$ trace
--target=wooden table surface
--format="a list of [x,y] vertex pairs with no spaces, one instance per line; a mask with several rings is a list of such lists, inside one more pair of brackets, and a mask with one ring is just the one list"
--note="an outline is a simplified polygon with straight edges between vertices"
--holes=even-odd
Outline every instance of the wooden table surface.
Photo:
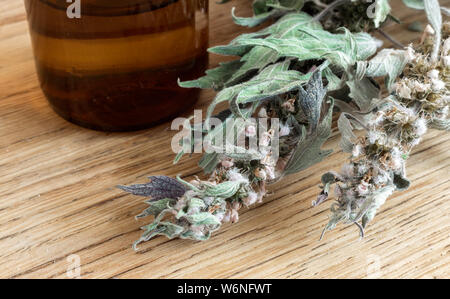
[[[369,227],[365,239],[360,242],[356,226],[340,226],[319,242],[319,236],[327,220],[329,204],[313,209],[310,202],[316,197],[321,174],[328,170],[340,167],[347,157],[338,149],[336,132],[326,147],[336,149],[333,155],[313,168],[287,178],[270,189],[274,192],[263,204],[243,212],[237,224],[225,226],[207,242],[199,243],[187,240],[169,240],[159,237],[141,246],[141,252],[135,253],[130,246],[141,234],[139,228],[151,219],[137,221],[133,218],[145,208],[142,198],[125,194],[113,186],[146,181],[147,175],[192,175],[200,172],[196,164],[198,156],[184,159],[178,166],[172,166],[171,137],[176,132],[169,132],[167,123],[149,130],[132,133],[104,133],[87,130],[68,123],[51,110],[40,90],[35,70],[22,0],[0,0],[0,278],[67,278],[67,269],[79,258],[82,278],[360,278],[368,277],[413,278],[450,277],[450,221],[449,160],[450,134],[431,130],[409,160],[409,176],[413,183],[411,190],[392,196]],[[239,0],[220,6],[211,0],[211,45],[224,44],[245,30],[231,23],[230,10],[235,5],[239,15],[250,15],[250,0]],[[385,29],[407,44],[420,35],[405,30],[410,22],[424,19],[423,12],[406,9],[397,0],[392,2],[397,14],[406,23]],[[197,107],[204,108],[214,94],[208,90],[202,94]],[[224,58],[211,56],[211,65],[215,65]],[[450,0],[440,2],[450,7]]]

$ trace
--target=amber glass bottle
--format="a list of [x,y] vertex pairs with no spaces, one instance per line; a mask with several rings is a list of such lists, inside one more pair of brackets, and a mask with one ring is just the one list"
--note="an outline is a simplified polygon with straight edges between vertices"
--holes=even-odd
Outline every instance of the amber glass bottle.
[[70,121],[89,128],[110,131],[125,131],[145,128],[172,117],[192,106],[197,98],[199,90],[178,88],[177,79],[190,80],[202,75],[207,65],[208,27],[208,0],[80,0],[80,18],[68,18],[68,12],[71,4],[64,0],[25,0],[36,63],[41,86],[53,109],[60,115]]

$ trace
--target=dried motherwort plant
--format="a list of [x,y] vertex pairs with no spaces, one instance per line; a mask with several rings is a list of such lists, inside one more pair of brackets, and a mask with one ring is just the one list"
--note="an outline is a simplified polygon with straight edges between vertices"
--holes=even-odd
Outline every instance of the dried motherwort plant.
[[[329,172],[322,177],[323,190],[314,205],[318,205],[326,200],[331,186],[335,184],[334,192],[338,202],[332,205],[332,216],[324,231],[334,228],[338,222],[353,223],[360,228],[362,237],[367,223],[371,221],[380,207],[395,190],[406,190],[411,183],[406,179],[406,161],[413,147],[419,143],[429,127],[449,131],[450,123],[447,117],[450,102],[449,77],[450,66],[449,62],[450,46],[450,23],[441,23],[438,6],[431,6],[426,9],[432,26],[428,25],[419,45],[415,47],[410,46],[404,51],[385,50],[379,54],[379,58],[399,66],[391,68],[393,72],[402,71],[397,82],[390,87],[391,95],[379,103],[376,108],[362,118],[357,109],[349,110],[341,115],[339,126],[343,136],[341,146],[352,154],[349,162],[343,166],[341,172]],[[356,138],[352,131],[352,123],[368,131],[364,137]],[[438,49],[436,56],[434,49]],[[440,33],[442,27],[442,40]]]
[[[119,188],[136,195],[150,197],[147,203],[149,207],[137,218],[154,216],[154,222],[142,228],[145,232],[135,246],[157,235],[206,241],[224,222],[238,222],[240,209],[261,202],[267,193],[267,185],[312,166],[327,157],[332,151],[320,149],[330,136],[333,112],[340,110],[339,127],[343,136],[341,144],[344,150],[352,153],[351,162],[345,165],[341,173],[331,172],[323,176],[323,191],[315,204],[326,201],[332,183],[339,201],[333,207],[333,216],[325,229],[331,229],[340,221],[356,223],[362,230],[391,192],[409,187],[405,171],[405,161],[413,146],[417,144],[429,126],[447,130],[449,43],[448,24],[442,25],[439,3],[435,0],[419,1],[403,1],[409,6],[423,3],[431,24],[425,33],[419,46],[402,50],[384,49],[377,54],[381,42],[366,32],[381,27],[390,14],[389,0],[378,0],[373,3],[374,15],[366,15],[370,7],[366,1],[344,0],[327,1],[313,0],[254,0],[254,16],[250,18],[233,17],[236,23],[245,26],[256,26],[271,18],[278,19],[273,24],[257,32],[241,35],[225,46],[214,47],[208,51],[216,54],[238,56],[235,60],[223,63],[198,80],[179,83],[185,88],[212,88],[219,91],[209,107],[206,118],[200,126],[187,124],[191,133],[180,142],[183,148],[174,159],[176,163],[199,142],[193,136],[202,136],[200,141],[214,150],[206,152],[199,163],[209,178],[188,181],[161,176],[151,177],[150,183]],[[382,89],[372,78],[384,77],[391,96],[381,100]],[[228,108],[214,116],[215,108],[221,103],[228,103]],[[354,129],[366,129],[366,137],[355,138]],[[329,27],[330,21],[340,20],[341,28]],[[354,18],[351,25],[347,23],[349,12]],[[221,119],[219,124],[211,125],[212,119]],[[267,119],[265,124],[253,118]],[[238,139],[246,142],[237,144]]]

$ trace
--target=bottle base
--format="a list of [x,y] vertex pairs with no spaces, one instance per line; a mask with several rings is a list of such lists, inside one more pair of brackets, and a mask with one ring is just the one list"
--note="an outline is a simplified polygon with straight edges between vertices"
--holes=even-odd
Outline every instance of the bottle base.
[[47,97],[49,105],[56,114],[65,120],[71,123],[87,129],[98,131],[107,132],[130,132],[148,129],[156,126],[165,122],[173,120],[176,117],[194,107],[197,101],[197,98],[201,91],[196,89],[197,97],[190,101],[184,101],[183,105],[178,107],[181,108],[166,116],[156,119],[149,117],[147,121],[143,121],[138,123],[118,125],[116,124],[110,125],[112,124],[102,123],[88,122],[82,119],[78,118],[72,114],[60,109],[56,106],[51,103],[55,101]]
[[42,89],[53,110],[59,115],[68,121],[86,128],[102,131],[119,132],[134,131],[149,128],[175,117],[194,106],[198,99],[201,89],[188,89],[179,87],[176,80],[180,77],[184,80],[191,80],[202,75],[208,63],[208,56],[204,55],[185,65],[163,70],[145,70],[136,72],[95,76],[79,76],[69,73],[57,71],[38,65],[38,69]]

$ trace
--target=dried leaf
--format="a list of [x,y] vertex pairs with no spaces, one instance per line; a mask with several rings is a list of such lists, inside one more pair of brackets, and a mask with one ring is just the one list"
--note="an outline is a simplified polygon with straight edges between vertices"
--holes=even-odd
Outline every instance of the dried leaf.
[[385,21],[391,10],[391,8],[388,0],[377,0],[376,2],[374,22],[376,28],[378,28],[382,22],[383,23]]
[[433,119],[430,124],[430,127],[439,130],[446,131],[450,131],[450,120],[448,119]]
[[407,6],[414,9],[423,10],[425,8],[424,5],[424,0],[403,0],[403,3]]
[[368,78],[363,78],[361,81],[355,78],[346,82],[350,89],[349,97],[352,99],[362,112],[366,112],[370,111],[379,104],[378,98],[379,99],[381,94],[379,88]]
[[140,184],[128,186],[117,186],[118,188],[130,193],[134,195],[140,196],[151,197],[151,201],[157,201],[162,199],[169,198],[176,199],[183,195],[187,190],[183,184],[172,178],[165,176],[149,176],[150,182],[146,184]]
[[322,79],[322,75],[320,71],[315,71],[310,80],[306,86],[306,90],[300,86],[299,91],[299,95],[298,99],[303,112],[307,117],[309,121],[310,131],[311,132],[315,131],[319,123],[321,112],[321,108],[323,100],[326,94],[326,89],[324,89]]
[[354,145],[354,141],[356,137],[353,132],[353,128],[351,123],[349,119],[348,120],[347,115],[346,113],[342,113],[338,120],[338,127],[341,134],[341,137],[340,146],[343,150],[343,151],[348,153],[352,152]]
[[405,50],[382,49],[374,58],[370,60],[366,71],[366,75],[370,77],[382,77],[387,76],[386,80],[386,84],[389,90],[395,81],[402,72],[408,60],[407,60]]
[[285,175],[296,173],[309,167],[310,166],[320,162],[332,152],[332,150],[321,150],[322,145],[327,141],[331,133],[331,126],[333,106],[334,106],[333,100],[331,100],[329,111],[315,132],[311,135],[307,135],[305,128],[292,156],[289,160],[284,171]]

